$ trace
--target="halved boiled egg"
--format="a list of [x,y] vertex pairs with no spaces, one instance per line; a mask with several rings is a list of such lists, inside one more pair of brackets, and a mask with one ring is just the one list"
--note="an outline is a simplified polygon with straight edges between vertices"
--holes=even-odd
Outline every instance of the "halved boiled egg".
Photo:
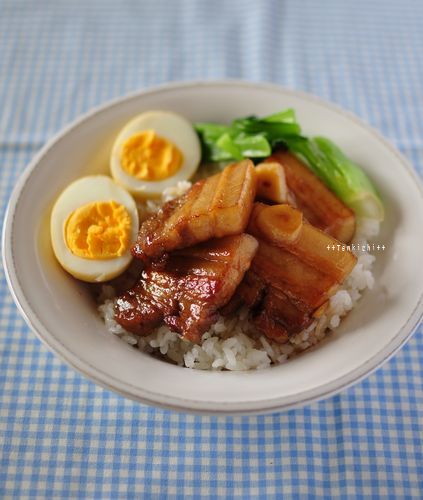
[[162,111],[151,111],[140,114],[129,122],[120,132],[113,145],[110,162],[111,173],[115,181],[122,185],[135,196],[141,198],[152,198],[161,196],[163,190],[174,185],[179,181],[188,180],[195,172],[200,162],[201,156],[201,145],[193,126],[183,117],[175,113]]
[[107,176],[98,175],[84,177],[70,184],[61,194],[54,205],[51,215],[50,226],[52,246],[56,257],[63,268],[76,278],[89,282],[102,282],[113,278],[120,274],[127,268],[131,261],[130,247],[136,239],[139,227],[138,214],[135,202],[129,193]]

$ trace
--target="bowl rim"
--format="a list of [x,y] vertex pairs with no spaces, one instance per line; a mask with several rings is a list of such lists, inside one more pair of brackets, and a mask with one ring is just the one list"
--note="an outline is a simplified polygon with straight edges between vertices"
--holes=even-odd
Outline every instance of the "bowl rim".
[[363,121],[350,111],[343,109],[338,105],[306,92],[287,88],[273,83],[232,79],[210,80],[177,81],[163,84],[115,98],[95,107],[78,117],[50,138],[29,163],[18,179],[11,193],[4,218],[2,237],[2,260],[8,286],[17,308],[30,328],[46,346],[72,368],[104,388],[141,403],[194,414],[223,415],[272,413],[306,405],[314,401],[329,397],[347,388],[368,376],[393,356],[409,339],[418,327],[423,313],[423,287],[418,301],[409,317],[388,344],[376,354],[355,369],[341,377],[316,387],[291,396],[283,396],[259,402],[253,401],[221,404],[216,409],[216,403],[207,401],[199,402],[174,396],[165,398],[155,393],[125,384],[103,371],[80,359],[77,353],[71,351],[45,327],[31,307],[20,284],[16,274],[12,249],[12,243],[15,211],[23,189],[42,158],[52,146],[63,139],[69,132],[105,109],[114,107],[141,96],[176,90],[211,86],[216,87],[242,87],[252,91],[259,89],[279,92],[297,97],[320,105],[353,121],[385,146],[400,162],[418,189],[423,201],[423,188],[421,180],[409,162],[380,132]]

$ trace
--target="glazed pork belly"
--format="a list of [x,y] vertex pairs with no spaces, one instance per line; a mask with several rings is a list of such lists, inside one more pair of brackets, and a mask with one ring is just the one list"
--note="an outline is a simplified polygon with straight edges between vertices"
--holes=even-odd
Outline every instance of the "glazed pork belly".
[[256,188],[255,171],[251,160],[245,160],[228,166],[220,173],[197,182],[192,187],[185,195],[164,205],[157,215],[153,216],[143,223],[140,229],[137,241],[132,250],[134,256],[147,262],[156,259],[176,249],[186,248],[207,240],[242,233],[247,225],[255,196]]
[[269,206],[256,202],[247,231],[259,241],[258,250],[244,279],[238,289],[237,294],[252,311],[254,323],[259,331],[275,341],[282,343],[287,342],[290,336],[298,333],[311,324],[324,310],[330,297],[350,273],[356,262],[356,258],[350,251],[338,251],[339,242],[305,221],[300,211],[287,204]]
[[305,217],[309,223],[325,232],[340,241],[345,242],[351,241],[355,231],[355,213],[348,207],[333,193],[324,184],[312,171],[292,154],[285,151],[279,151],[275,153],[266,161],[279,163],[284,169],[286,184],[290,192],[293,197],[295,206],[302,211]]
[[248,233],[211,240],[193,247],[175,251],[170,254],[163,267],[149,267],[143,271],[139,280],[134,287],[118,297],[115,308],[115,319],[127,330],[140,335],[147,335],[155,328],[164,322],[172,330],[191,342],[200,343],[202,335],[216,319],[218,310],[229,302],[249,267],[257,249],[258,244],[255,238]]

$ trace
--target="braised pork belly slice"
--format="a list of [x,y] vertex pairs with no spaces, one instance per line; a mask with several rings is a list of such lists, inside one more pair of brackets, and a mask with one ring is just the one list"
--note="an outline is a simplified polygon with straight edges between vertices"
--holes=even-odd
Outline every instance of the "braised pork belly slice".
[[254,207],[247,231],[255,236],[259,243],[259,248],[244,279],[236,292],[252,310],[254,322],[258,330],[272,339],[282,343],[287,342],[290,336],[300,332],[322,313],[328,300],[336,291],[352,270],[356,262],[356,257],[344,248],[342,252],[340,242],[304,221],[301,212],[288,205],[280,205],[268,206],[258,203]]
[[218,310],[228,303],[249,267],[257,249],[258,244],[255,238],[245,234],[211,240],[193,247],[176,251],[170,254],[163,268],[150,267],[142,272],[140,280],[133,288],[118,297],[115,308],[115,320],[127,330],[140,335],[147,335],[163,322],[173,331],[177,332],[184,338],[196,343],[200,342],[202,335],[216,319]]
[[291,153],[284,151],[278,151],[271,156],[267,161],[272,162],[277,162],[283,167],[287,186],[295,201],[295,205],[302,211],[306,219],[314,226],[320,229],[340,241],[345,242],[351,241],[355,231],[355,213],[348,207],[331,191],[324,184],[311,170]]
[[346,249],[346,245],[308,223],[304,218],[301,211],[287,204],[269,206],[262,203],[255,203],[252,212],[248,228],[248,232],[263,239],[277,247],[283,248],[292,254],[297,256],[302,261],[332,277],[341,284],[351,271],[357,261],[355,255]]
[[137,241],[132,250],[133,255],[146,261],[157,259],[164,254],[177,249],[186,248],[207,240],[242,233],[248,222],[256,190],[256,183],[254,166],[250,160],[245,160],[228,166],[220,173],[197,182],[192,187],[185,195],[164,205],[160,211],[143,223],[140,229]]

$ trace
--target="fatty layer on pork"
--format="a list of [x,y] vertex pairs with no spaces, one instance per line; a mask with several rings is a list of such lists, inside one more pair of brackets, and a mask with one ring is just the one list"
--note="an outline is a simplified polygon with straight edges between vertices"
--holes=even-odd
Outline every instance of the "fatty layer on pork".
[[163,255],[177,249],[186,248],[213,238],[219,238],[229,235],[241,234],[247,225],[254,200],[256,189],[255,171],[253,164],[249,159],[228,166],[220,173],[199,181],[183,196],[164,205],[157,215],[151,217],[141,225],[137,241],[132,250],[133,255],[145,261],[150,261],[159,258]]
[[356,257],[346,249],[340,250],[340,242],[304,221],[301,212],[288,205],[280,205],[268,206],[256,202],[247,230],[259,241],[258,250],[245,277],[236,293],[253,310],[253,319],[259,331],[281,343],[288,341],[289,336],[298,333],[311,324],[315,317],[321,314],[328,300],[350,273],[356,262]]

